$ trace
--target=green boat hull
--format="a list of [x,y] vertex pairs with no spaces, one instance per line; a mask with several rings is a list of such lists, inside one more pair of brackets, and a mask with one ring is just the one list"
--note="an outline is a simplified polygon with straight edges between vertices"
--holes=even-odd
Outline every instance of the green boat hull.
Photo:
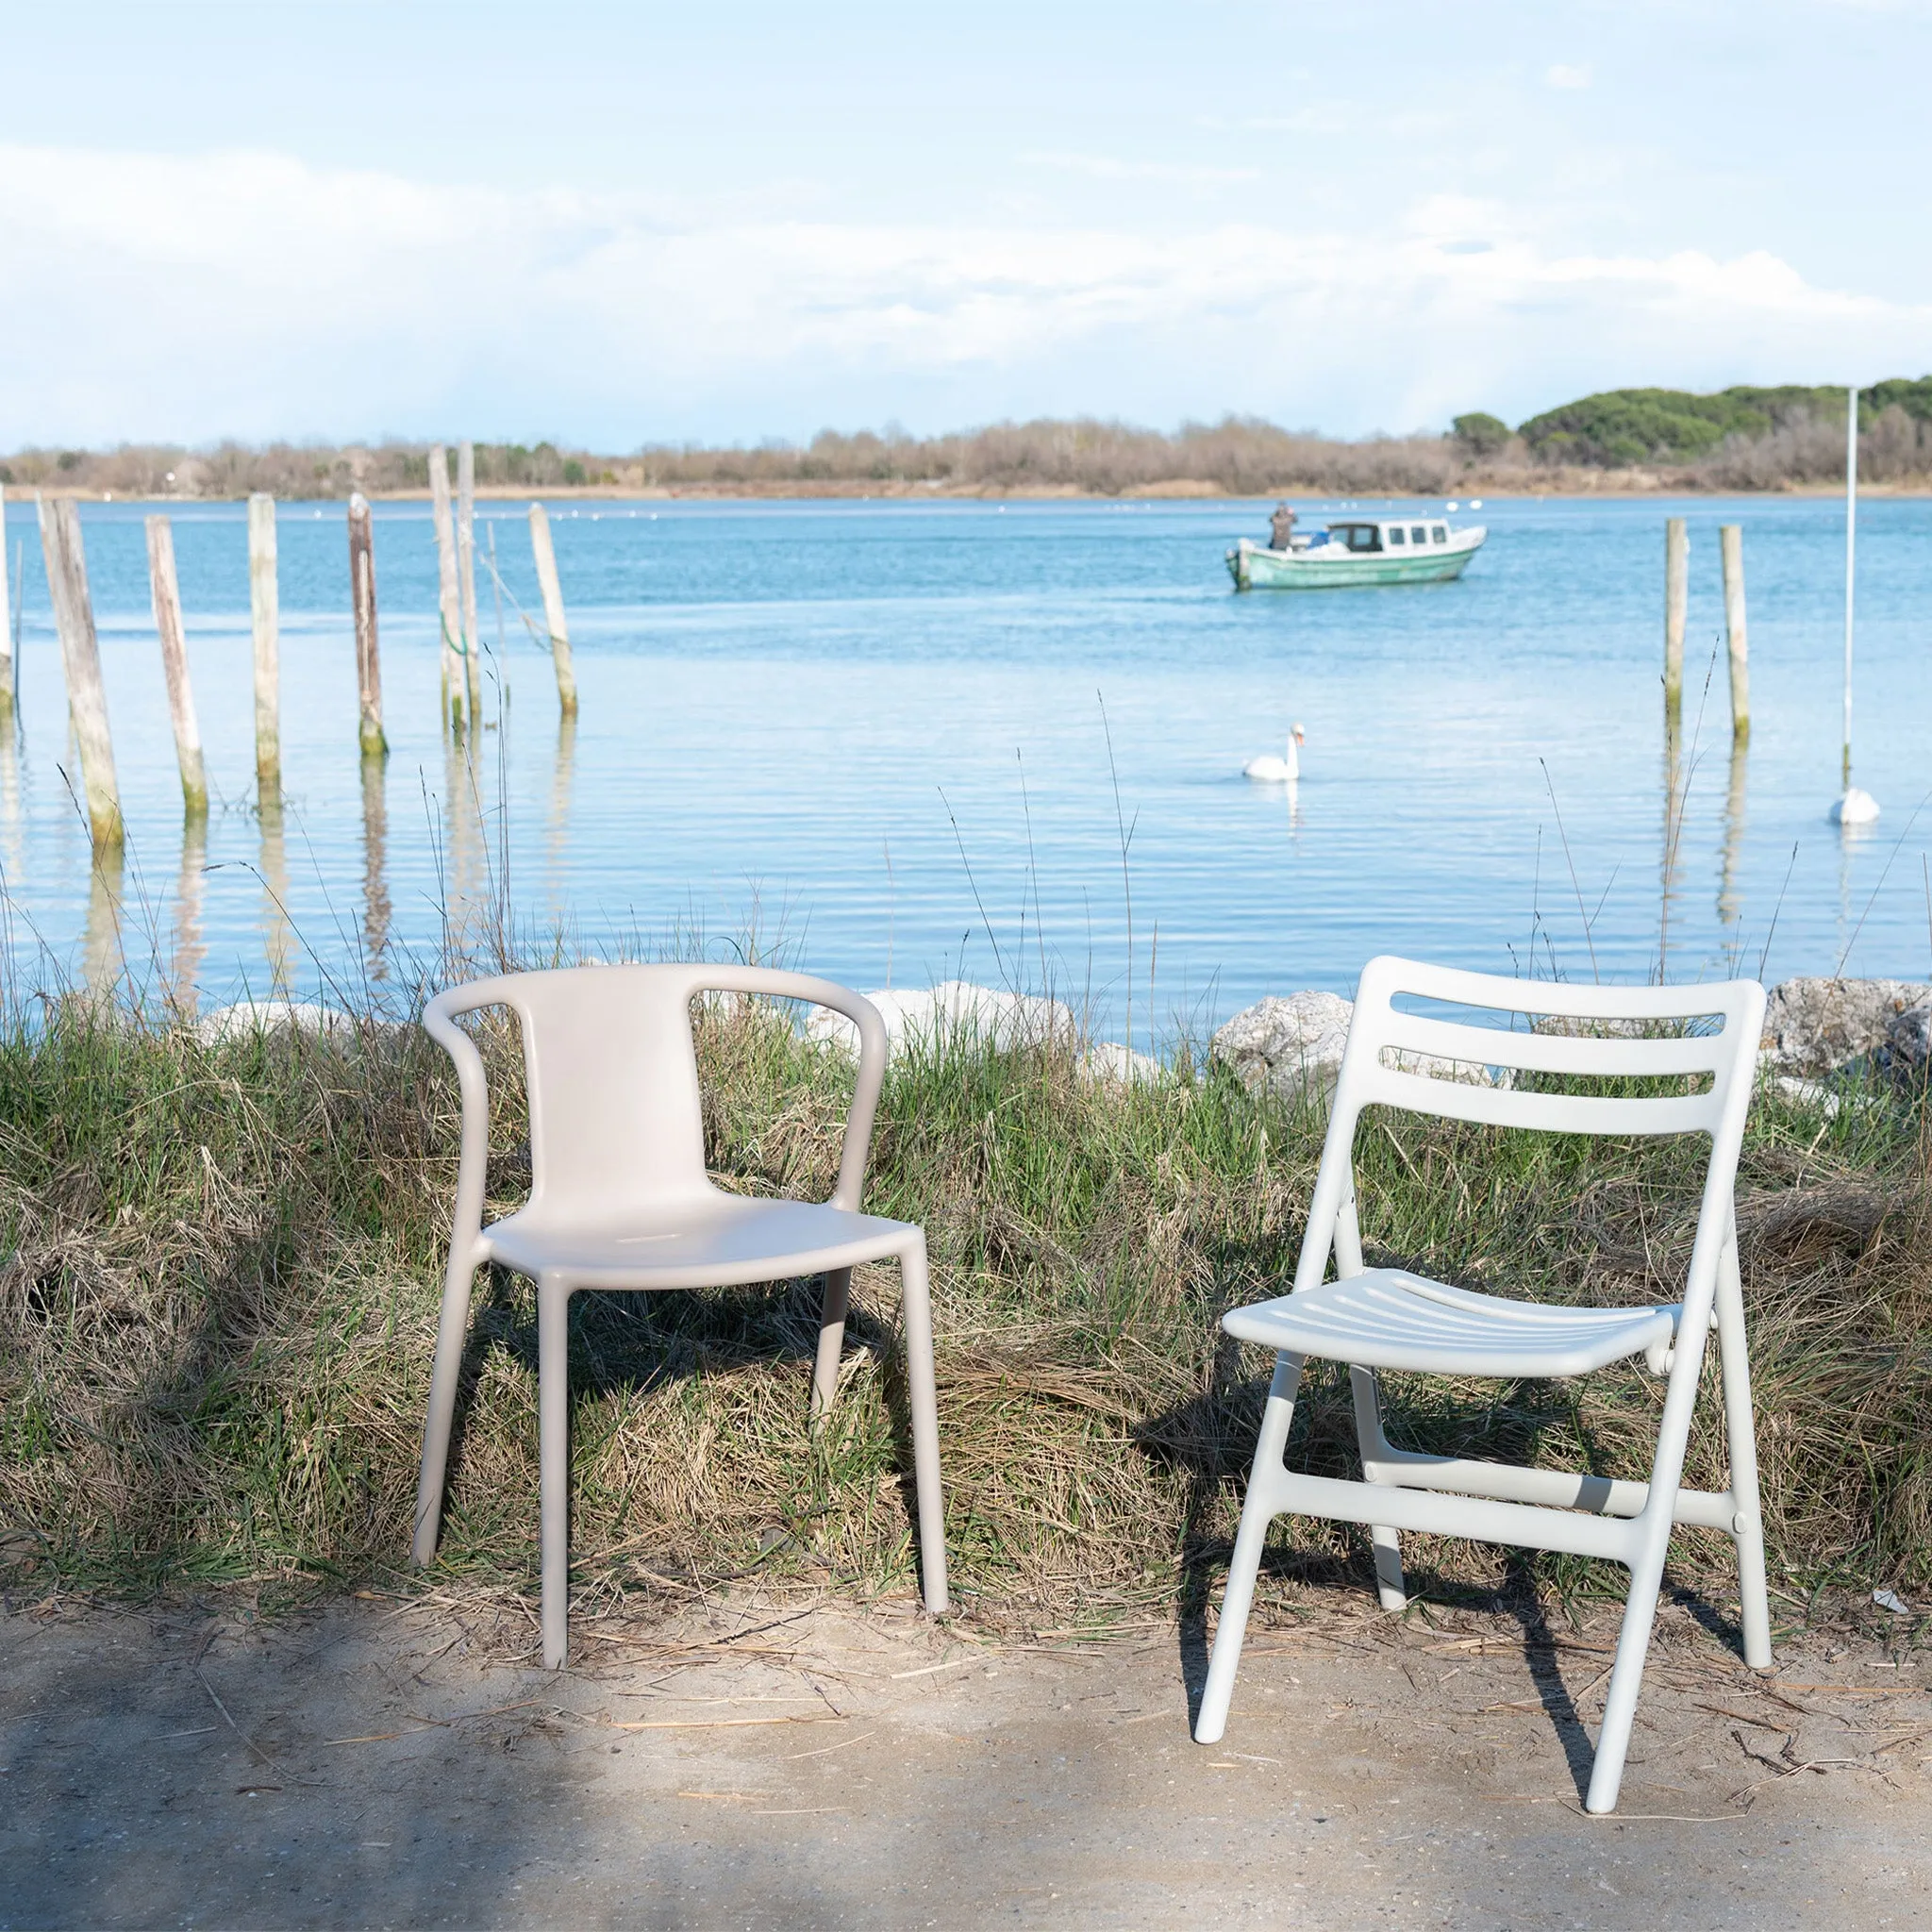
[[1466,545],[1410,556],[1385,553],[1349,554],[1324,558],[1309,553],[1285,554],[1244,543],[1228,552],[1226,560],[1237,590],[1307,590],[1406,585],[1449,581],[1460,576],[1482,544],[1481,534]]

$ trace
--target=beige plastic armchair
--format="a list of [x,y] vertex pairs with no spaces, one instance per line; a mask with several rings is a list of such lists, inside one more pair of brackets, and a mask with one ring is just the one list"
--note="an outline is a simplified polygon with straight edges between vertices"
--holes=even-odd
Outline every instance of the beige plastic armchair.
[[[853,1266],[894,1256],[900,1261],[924,1604],[936,1615],[947,1608],[947,1591],[926,1256],[922,1229],[858,1211],[869,1140],[888,1054],[883,1022],[865,998],[824,979],[793,973],[702,963],[588,967],[497,976],[450,990],[427,1004],[422,1024],[456,1062],[463,1108],[458,1183],[422,1461],[411,1557],[420,1567],[434,1556],[474,1271],[491,1260],[538,1282],[542,1635],[545,1666],[561,1669],[567,1657],[569,1520],[568,1298],[575,1290],[691,1290],[824,1274],[825,1284],[811,1409],[822,1414],[835,1393]],[[706,1174],[691,1001],[710,990],[814,1002],[847,1016],[859,1028],[859,1062],[837,1183],[827,1203],[747,1198],[718,1190]],[[527,1081],[533,1187],[525,1206],[489,1226],[482,1225],[489,1114],[483,1060],[456,1016],[489,1006],[508,1007],[520,1022]]]

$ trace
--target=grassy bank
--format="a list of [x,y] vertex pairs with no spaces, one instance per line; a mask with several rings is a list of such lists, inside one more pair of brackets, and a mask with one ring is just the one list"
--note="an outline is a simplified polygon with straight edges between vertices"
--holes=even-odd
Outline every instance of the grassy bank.
[[[189,1029],[121,1021],[73,998],[14,1013],[0,1036],[0,1553],[9,1587],[140,1592],[231,1582],[281,1593],[391,1574],[405,1553],[457,1143],[457,1097],[446,1061],[412,1026],[203,1046]],[[1218,1337],[1218,1312],[1274,1285],[1291,1263],[1320,1144],[1320,1122],[1184,1064],[1173,1083],[1132,1090],[1083,1082],[1070,1058],[1042,1050],[895,1063],[880,1114],[868,1206],[926,1224],[932,1244],[950,1545],[964,1603],[990,1614],[1172,1605],[1208,1580],[1232,1531],[1267,1363]],[[575,1570],[582,1607],[755,1574],[870,1593],[908,1584],[912,1559],[891,1270],[862,1271],[846,1380],[831,1424],[815,1441],[804,1425],[817,1284],[702,1295],[578,1297],[575,1305]],[[1829,1583],[1916,1585],[1932,1574],[1932,1283],[1917,1110],[1888,1103],[1823,1115],[1767,1097],[1747,1141],[1740,1206],[1774,1584],[1799,1599]],[[1372,1253],[1457,1279],[1620,1301],[1674,1293],[1692,1226],[1687,1150],[1536,1139],[1388,1116],[1364,1130],[1361,1208]],[[537,1504],[534,1304],[524,1283],[482,1279],[440,1574],[455,1584],[534,1587]],[[849,1072],[760,1008],[703,1021],[710,1165],[729,1185],[753,1191],[829,1191]],[[1662,1389],[1637,1367],[1567,1386],[1389,1381],[1397,1440],[1637,1474]],[[527,1179],[514,1041],[486,1039],[497,1102],[491,1206],[509,1207]],[[1342,1471],[1352,1453],[1344,1382],[1314,1374],[1292,1453]],[[1413,1575],[1437,1591],[1492,1587],[1511,1573],[1508,1554],[1409,1539]],[[1278,1524],[1279,1574],[1367,1574],[1354,1530]],[[1685,1536],[1679,1570],[1727,1595],[1716,1540]],[[1616,1588],[1619,1574],[1549,1557],[1533,1574],[1562,1589]],[[1713,1405],[1692,1450],[1691,1480],[1722,1480]]]

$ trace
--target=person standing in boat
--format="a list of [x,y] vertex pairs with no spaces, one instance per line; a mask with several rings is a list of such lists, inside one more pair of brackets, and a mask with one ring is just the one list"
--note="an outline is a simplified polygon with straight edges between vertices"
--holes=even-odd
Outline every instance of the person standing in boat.
[[1283,552],[1289,551],[1295,519],[1295,512],[1284,502],[1278,505],[1271,519],[1270,548]]

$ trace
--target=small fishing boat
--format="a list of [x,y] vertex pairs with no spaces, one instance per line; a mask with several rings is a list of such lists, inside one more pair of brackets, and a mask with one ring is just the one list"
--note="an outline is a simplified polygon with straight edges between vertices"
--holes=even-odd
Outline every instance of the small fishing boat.
[[1373,519],[1351,517],[1330,522],[1324,530],[1306,536],[1290,532],[1286,547],[1272,547],[1242,539],[1225,555],[1237,591],[1260,589],[1296,590],[1438,582],[1458,578],[1487,538],[1486,526],[1453,527],[1441,513]]

